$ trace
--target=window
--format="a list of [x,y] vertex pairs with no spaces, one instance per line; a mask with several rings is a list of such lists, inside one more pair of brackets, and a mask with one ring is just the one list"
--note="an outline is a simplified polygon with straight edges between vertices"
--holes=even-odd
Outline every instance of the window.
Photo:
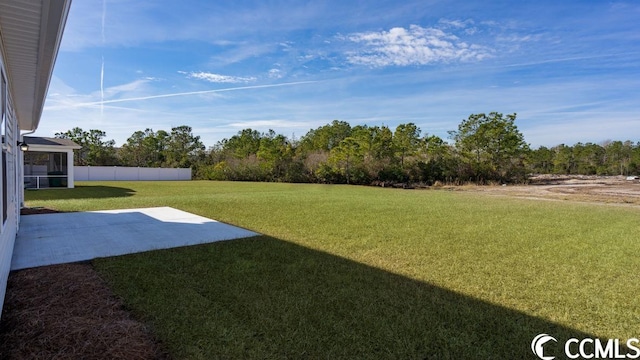
[[1,164],[2,170],[2,198],[0,199],[2,203],[2,224],[4,224],[8,216],[8,202],[7,165],[7,149],[9,141],[8,141],[6,128],[8,120],[7,111],[7,85],[4,72],[0,71],[0,113],[1,118],[0,121],[0,131],[2,146]]

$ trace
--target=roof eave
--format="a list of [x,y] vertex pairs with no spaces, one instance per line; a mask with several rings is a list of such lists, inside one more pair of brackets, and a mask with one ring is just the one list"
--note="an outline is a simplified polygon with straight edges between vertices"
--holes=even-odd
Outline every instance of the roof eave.
[[[40,29],[31,33],[27,33],[1,23],[4,49],[5,54],[20,53],[19,62],[14,56],[5,56],[5,65],[10,83],[13,90],[12,97],[17,118],[19,129],[32,131],[36,130],[39,124],[58,52],[72,0],[59,0],[55,1],[42,1],[38,11]],[[20,16],[20,14],[10,14],[11,10],[15,11],[22,6],[28,6],[28,3],[22,3],[18,0],[4,0],[2,5],[7,17],[11,16]],[[38,45],[24,51],[23,42],[15,41],[22,36],[30,36],[33,43]],[[30,66],[27,72],[25,66]],[[28,16],[34,16],[30,12]],[[17,20],[13,17],[13,21]]]
[[49,24],[54,23],[53,28],[43,31],[45,25],[41,29],[41,44],[40,48],[44,50],[41,54],[39,63],[37,82],[35,89],[35,96],[36,102],[33,108],[32,122],[30,122],[28,130],[32,131],[36,130],[39,124],[43,109],[58,53],[71,3],[71,0],[66,0],[54,3],[63,5],[52,7],[53,1],[45,1],[44,7],[48,10],[43,18],[49,28]]

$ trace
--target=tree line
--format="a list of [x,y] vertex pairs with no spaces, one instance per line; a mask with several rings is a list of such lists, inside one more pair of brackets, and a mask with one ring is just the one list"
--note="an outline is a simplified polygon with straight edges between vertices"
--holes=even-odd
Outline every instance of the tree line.
[[83,166],[120,166],[186,168],[197,166],[205,157],[205,147],[198,136],[193,135],[191,126],[179,126],[173,128],[168,132],[164,130],[154,131],[150,129],[134,132],[122,147],[116,149],[114,140],[105,140],[107,134],[103,131],[94,129],[87,131],[77,127],[65,132],[55,134],[55,138],[69,139],[80,145],[81,149],[75,151],[74,165]]
[[207,149],[189,126],[174,127],[169,131],[148,129],[134,132],[122,147],[116,149],[114,140],[105,140],[106,134],[99,130],[85,131],[77,127],[64,133],[57,133],[56,137],[71,139],[83,147],[76,154],[76,165],[111,165],[153,167],[191,167],[195,179],[250,181],[365,184],[385,185],[415,183],[430,185],[436,183],[502,183],[525,182],[531,173],[602,175],[627,175],[640,173],[640,142],[623,141],[607,141],[601,144],[588,143],[531,149],[515,124],[516,114],[492,113],[471,115],[460,123],[457,129],[449,132],[450,143],[435,135],[424,133],[413,123],[400,124],[393,130],[387,126],[351,125],[347,122],[338,120],[312,130],[299,139],[292,139],[271,130],[263,133],[252,129],[245,129]]

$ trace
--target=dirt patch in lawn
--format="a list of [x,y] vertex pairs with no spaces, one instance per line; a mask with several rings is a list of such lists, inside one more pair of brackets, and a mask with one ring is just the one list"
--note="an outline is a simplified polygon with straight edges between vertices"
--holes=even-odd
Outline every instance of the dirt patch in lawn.
[[629,180],[624,176],[588,176],[578,175],[574,176],[560,175],[539,175],[531,177],[529,185],[483,186],[467,186],[455,188],[456,190],[475,191],[494,195],[498,195],[542,199],[577,201],[616,204],[625,204],[640,205],[640,180]]
[[[77,263],[42,267],[11,272],[9,276],[7,291],[0,326],[0,359],[168,359],[168,355],[163,351],[144,324],[134,319],[124,306],[121,300],[114,295],[90,264]],[[35,213],[46,213],[45,209]]]

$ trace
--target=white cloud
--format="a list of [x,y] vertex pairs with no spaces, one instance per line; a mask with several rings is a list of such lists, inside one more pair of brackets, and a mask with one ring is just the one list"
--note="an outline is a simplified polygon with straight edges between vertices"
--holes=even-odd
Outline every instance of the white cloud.
[[278,69],[273,68],[268,71],[268,74],[269,78],[275,79],[279,79],[283,77],[284,76],[282,71]]
[[283,51],[287,51],[291,49],[292,47],[293,42],[289,41],[285,42],[278,43],[282,48]]
[[146,90],[146,86],[151,80],[147,78],[143,79],[139,79],[123,84],[114,86],[104,89],[105,95],[111,96],[124,93],[125,94],[137,93],[143,90]]
[[275,129],[280,128],[305,128],[309,125],[307,122],[286,120],[282,119],[276,119],[272,120],[254,120],[233,122],[226,125],[233,128],[238,128],[242,129],[249,128],[253,128],[264,129],[271,128]]
[[363,45],[362,49],[348,54],[348,61],[352,63],[374,67],[424,65],[443,62],[464,61],[477,61],[492,57],[492,50],[484,46],[472,44],[470,45],[462,41],[455,35],[446,33],[440,29],[434,28],[426,28],[412,24],[409,29],[397,27],[388,31],[357,33],[347,36],[347,40]]
[[252,82],[258,80],[254,77],[241,77],[231,76],[205,72],[192,72],[188,73],[183,71],[178,72],[182,74],[187,75],[187,78],[203,80],[214,83],[247,83]]
[[439,24],[449,27],[456,28],[464,28],[468,26],[466,25],[471,25],[475,22],[471,19],[463,20],[465,21],[460,20],[456,20],[440,19]]
[[478,27],[474,26],[475,24],[474,20],[470,19],[462,20],[458,20],[440,19],[438,23],[440,26],[440,28],[448,29],[461,30],[467,35],[471,36],[476,34],[481,31]]
[[79,93],[73,88],[65,83],[58,77],[54,76],[50,85],[50,91],[45,104],[45,110],[50,111],[91,106],[98,106],[112,102],[120,102],[124,99],[132,97],[136,98],[147,94],[153,90],[149,82],[156,81],[148,78],[134,80],[130,82],[88,92],[84,93]]

